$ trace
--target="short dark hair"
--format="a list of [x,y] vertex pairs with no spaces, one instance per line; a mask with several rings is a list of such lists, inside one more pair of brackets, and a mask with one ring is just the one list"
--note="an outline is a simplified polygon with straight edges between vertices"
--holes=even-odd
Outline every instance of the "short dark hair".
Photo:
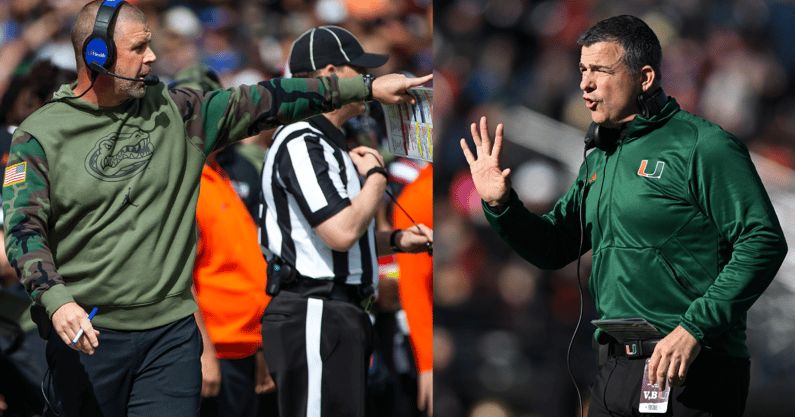
[[658,80],[662,78],[661,70],[662,52],[660,43],[656,35],[647,24],[637,17],[629,15],[620,15],[600,21],[579,37],[577,44],[581,46],[590,46],[599,42],[617,42],[625,49],[621,60],[628,68],[631,74],[638,74],[644,65],[650,65],[654,71]]

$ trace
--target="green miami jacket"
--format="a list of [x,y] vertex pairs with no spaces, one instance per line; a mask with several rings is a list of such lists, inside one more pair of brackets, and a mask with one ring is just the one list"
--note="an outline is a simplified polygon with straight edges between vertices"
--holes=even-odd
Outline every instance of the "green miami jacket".
[[[630,124],[625,138],[615,151],[607,152],[597,149],[588,154],[575,182],[549,213],[537,216],[526,209],[513,190],[508,208],[497,215],[483,202],[487,219],[496,232],[523,258],[542,269],[559,269],[579,257],[580,232],[579,209],[581,194],[584,190],[584,241],[582,253],[592,250],[593,261],[589,284],[598,315],[604,319],[643,317],[667,335],[679,324],[696,338],[704,348],[720,355],[745,358],[750,357],[746,343],[746,312],[772,281],[787,252],[787,246],[775,212],[744,144],[718,126],[681,109],[674,99],[670,99],[660,113],[648,119],[637,115]],[[603,344],[609,337],[597,331],[596,337]]]
[[193,266],[197,244],[195,215],[202,170],[207,154],[264,130],[338,108],[350,102],[363,101],[369,92],[362,78],[319,77],[315,79],[273,79],[255,85],[207,92],[186,88],[169,89],[163,84],[147,87],[145,97],[127,101],[115,107],[100,107],[74,97],[71,85],[63,85],[54,97],[66,99],[45,104],[20,125],[13,137],[3,188],[6,252],[32,299],[45,307],[50,316],[62,305],[73,301],[88,311],[97,306],[98,312],[92,323],[97,327],[118,330],[144,330],[168,324],[193,314],[197,307],[191,292]]

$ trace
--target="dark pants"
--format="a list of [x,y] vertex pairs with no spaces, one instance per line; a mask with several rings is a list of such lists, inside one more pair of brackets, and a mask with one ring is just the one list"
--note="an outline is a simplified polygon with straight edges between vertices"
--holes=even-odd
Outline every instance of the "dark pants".
[[74,350],[65,344],[56,332],[52,332],[47,345],[47,359],[52,375],[51,403],[60,417],[84,416],[121,417],[145,416],[194,417],[199,415],[201,376],[200,356],[202,349],[201,335],[192,315],[165,326],[144,331],[117,331],[99,328],[98,345],[93,355]]
[[253,417],[257,416],[259,404],[259,398],[254,390],[256,382],[256,364],[254,355],[239,359],[220,359],[221,373],[221,382],[218,396],[209,398],[203,398],[201,405],[201,417]]
[[589,417],[624,416],[652,416],[703,417],[743,416],[748,394],[750,378],[750,359],[720,357],[702,350],[689,369],[684,386],[672,387],[667,412],[663,414],[642,414],[638,412],[641,393],[641,384],[646,358],[631,358],[610,356],[604,366],[600,369],[592,386]]
[[269,302],[262,319],[262,330],[264,354],[277,389],[279,417],[365,417],[365,401],[366,379],[372,347],[372,325],[368,316],[360,307],[345,301],[304,298],[296,294],[283,290]]

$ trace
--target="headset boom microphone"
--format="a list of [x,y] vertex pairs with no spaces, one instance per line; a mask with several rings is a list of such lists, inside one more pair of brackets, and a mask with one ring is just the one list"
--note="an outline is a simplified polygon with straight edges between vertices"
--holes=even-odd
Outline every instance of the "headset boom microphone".
[[157,76],[150,74],[143,78],[144,79],[139,79],[124,77],[110,72],[106,69],[95,62],[91,62],[89,65],[90,69],[95,72],[112,76],[118,78],[133,81],[142,82],[148,86],[153,86],[159,83],[159,79]]

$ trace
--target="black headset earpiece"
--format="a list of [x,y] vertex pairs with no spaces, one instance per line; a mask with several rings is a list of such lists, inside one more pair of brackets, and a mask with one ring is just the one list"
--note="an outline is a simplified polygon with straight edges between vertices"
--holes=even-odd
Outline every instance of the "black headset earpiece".
[[659,88],[651,95],[644,92],[640,93],[637,98],[637,103],[641,113],[641,116],[648,119],[659,113],[665,105],[668,100],[667,96],[662,88]]
[[593,121],[589,127],[584,140],[585,144],[585,151],[595,147],[600,149],[606,152],[610,152],[616,149],[623,129],[613,129],[602,126]]
[[[105,0],[98,10],[92,34],[86,40],[83,47],[83,60],[90,69],[92,62],[107,70],[112,66],[115,59],[115,45],[112,38],[109,33],[109,29],[125,0]],[[96,70],[92,69],[92,73],[96,75]]]

